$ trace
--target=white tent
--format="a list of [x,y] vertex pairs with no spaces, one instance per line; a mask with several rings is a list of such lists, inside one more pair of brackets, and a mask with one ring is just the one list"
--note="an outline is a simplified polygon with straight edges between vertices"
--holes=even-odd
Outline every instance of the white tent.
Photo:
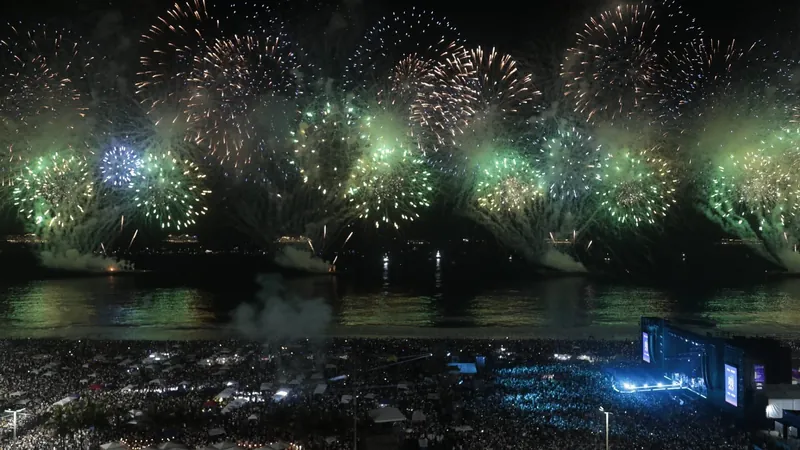
[[184,450],[188,448],[183,444],[174,442],[168,442],[161,443],[158,447],[159,450]]
[[342,395],[340,402],[340,403],[344,404],[348,404],[353,400],[353,396],[351,395]]
[[216,400],[223,400],[231,397],[236,393],[236,389],[234,388],[226,388],[218,394],[215,397]]
[[271,390],[272,386],[272,383],[263,382],[260,386],[260,391],[266,391]]
[[212,428],[214,429],[210,429],[208,433],[210,437],[212,437],[224,435],[226,434],[224,430],[220,428]]
[[225,441],[212,445],[213,448],[220,450],[235,450],[244,449],[235,443],[230,441]]
[[399,422],[407,420],[400,410],[394,407],[386,407],[372,410],[369,413],[369,415],[375,423],[388,423]]
[[57,402],[54,403],[53,406],[63,406],[75,400],[78,397],[73,396],[69,396],[62,399]]
[[318,384],[315,389],[314,391],[314,395],[319,395],[324,394],[324,393],[327,389],[327,384]]
[[159,379],[153,379],[147,384],[151,385],[164,386],[165,384],[163,380]]
[[258,416],[255,414],[251,414],[248,418],[247,417],[248,421],[256,421],[258,420]]
[[130,450],[130,447],[126,444],[122,442],[111,442],[101,445],[101,449],[106,450]]
[[766,414],[768,418],[776,419],[783,418],[783,410],[795,411],[800,409],[800,385],[767,385],[763,392],[767,399],[767,405]]
[[414,410],[412,414],[412,422],[424,422],[426,419],[426,415],[420,410]]
[[473,429],[472,427],[467,425],[468,426],[457,426],[453,428],[455,431],[462,432],[473,431]]
[[222,409],[221,413],[223,414],[227,414],[242,407],[246,402],[245,400],[237,399],[235,399],[229,403]]

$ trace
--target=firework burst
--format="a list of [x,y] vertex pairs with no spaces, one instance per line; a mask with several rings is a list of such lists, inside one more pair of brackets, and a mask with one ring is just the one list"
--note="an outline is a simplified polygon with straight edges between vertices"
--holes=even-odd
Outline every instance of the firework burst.
[[194,142],[200,146],[209,148],[211,154],[236,170],[251,162],[261,148],[266,135],[285,134],[289,119],[297,109],[296,98],[302,95],[301,67],[288,42],[282,36],[259,38],[248,37],[216,40],[202,55],[195,57],[195,64],[188,82],[189,96],[181,102],[192,128]]
[[0,135],[3,151],[7,152],[7,159],[19,162],[41,156],[27,154],[25,150],[33,150],[41,145],[33,145],[31,141],[38,141],[50,131],[58,132],[63,143],[63,136],[73,135],[78,122],[87,113],[82,101],[83,84],[81,84],[91,60],[82,56],[80,50],[87,44],[67,31],[50,29],[43,26],[29,28],[22,25],[6,25],[4,37],[0,38],[0,61],[5,69],[0,77]]
[[16,178],[13,193],[14,205],[18,208],[21,215],[38,226],[63,227],[85,213],[86,206],[94,195],[94,187],[88,164],[82,159],[72,156],[63,155],[56,152],[46,157],[41,157],[25,165],[20,175]]
[[654,155],[653,150],[633,152],[626,148],[606,153],[598,168],[596,197],[600,205],[600,210],[605,211],[608,219],[621,226],[626,225],[655,224],[658,219],[665,216],[675,201],[674,197],[677,181],[668,162]]
[[536,158],[539,166],[544,173],[550,196],[556,199],[575,199],[591,194],[593,180],[592,169],[597,166],[601,158],[601,146],[594,141],[592,137],[576,127],[558,127],[554,133],[542,137],[539,146],[539,154]]
[[360,121],[361,135],[365,145],[362,156],[357,159],[350,174],[344,196],[353,206],[358,218],[374,223],[377,229],[383,223],[399,229],[401,221],[413,221],[419,217],[419,210],[429,206],[432,189],[430,182],[430,174],[421,153],[411,135],[407,117],[403,114],[393,110],[375,105],[365,110],[366,114]]
[[140,176],[143,165],[143,162],[138,152],[128,147],[121,145],[113,145],[103,154],[101,164],[101,172],[103,181],[116,188],[128,188],[136,177]]
[[520,211],[528,207],[534,202],[542,198],[546,191],[541,185],[542,174],[538,171],[520,155],[512,152],[494,155],[491,160],[484,164],[475,188],[475,193],[479,207],[492,213],[511,213]]
[[800,206],[800,185],[795,174],[800,166],[800,135],[797,130],[786,129],[775,133],[771,139],[761,141],[757,147],[741,152],[728,155],[719,162],[712,174],[710,186],[710,206],[724,218],[744,216],[761,221],[777,219],[783,226],[792,217],[796,215]]
[[661,69],[655,47],[659,27],[652,8],[644,4],[622,5],[590,19],[584,26],[583,31],[577,34],[577,41],[574,47],[569,49],[562,65],[562,75],[565,79],[566,96],[572,101],[575,111],[584,115],[589,123],[601,119],[611,121],[628,117],[637,111],[642,111],[649,95],[654,89],[658,74]]
[[166,230],[181,230],[196,223],[198,217],[205,214],[207,210],[203,205],[203,199],[210,191],[204,190],[201,186],[205,176],[194,163],[186,160],[180,160],[169,152],[161,153],[148,153],[144,161],[141,175],[133,181],[134,195],[134,203],[139,212],[146,220],[158,223],[160,228]]
[[661,72],[662,78],[659,102],[666,112],[674,117],[679,116],[683,109],[694,103],[701,103],[708,100],[710,95],[716,92],[725,91],[730,87],[733,68],[740,62],[747,51],[742,49],[738,48],[735,41],[723,45],[719,40],[699,40],[686,44],[681,50],[668,52],[666,60],[665,70]]
[[501,126],[507,127],[511,118],[519,114],[524,107],[532,105],[540,93],[534,86],[531,75],[522,71],[514,59],[493,49],[487,52],[479,48],[454,52],[447,55],[434,71],[434,80],[427,92],[423,92],[412,107],[412,116],[415,122],[435,135],[440,143],[458,145],[459,138],[466,130],[491,129]]
[[220,23],[209,11],[204,0],[194,0],[183,3],[177,3],[156,21],[142,37],[140,41],[144,49],[144,56],[140,57],[141,70],[138,74],[140,79],[136,84],[138,94],[143,96],[143,102],[148,109],[153,108],[162,103],[179,103],[186,95],[187,80],[191,78],[196,58],[201,56],[213,41],[221,36]]
[[333,193],[337,195],[344,186],[349,176],[351,169],[365,147],[365,138],[360,129],[361,112],[347,100],[322,101],[306,109],[302,116],[298,130],[292,133],[294,148],[293,163],[297,168],[304,183],[311,184],[324,194]]
[[365,87],[388,77],[396,77],[398,64],[408,58],[428,64],[434,64],[453,51],[460,49],[460,37],[458,31],[446,20],[438,18],[430,12],[413,8],[412,9],[383,18],[369,30],[351,58],[350,63],[346,69],[346,84],[349,88],[358,87]]

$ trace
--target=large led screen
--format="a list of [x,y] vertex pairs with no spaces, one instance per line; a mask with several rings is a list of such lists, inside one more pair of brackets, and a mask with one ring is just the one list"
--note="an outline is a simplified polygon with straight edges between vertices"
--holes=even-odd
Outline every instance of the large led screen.
[[644,332],[642,334],[642,345],[643,359],[645,362],[650,363],[651,361],[650,357],[649,342],[649,337],[648,333]]
[[736,367],[725,364],[724,368],[725,378],[725,401],[734,406],[738,406],[738,370]]

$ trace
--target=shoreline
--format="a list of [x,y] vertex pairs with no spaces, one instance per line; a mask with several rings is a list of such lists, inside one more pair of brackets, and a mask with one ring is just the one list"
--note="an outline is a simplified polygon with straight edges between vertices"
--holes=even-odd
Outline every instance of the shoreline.
[[[312,336],[297,336],[297,339],[309,338],[322,340],[327,339],[431,339],[496,340],[508,339],[523,340],[587,340],[592,339],[617,341],[638,339],[639,324],[618,324],[568,328],[519,326],[511,327],[429,327],[367,325],[363,326],[333,325],[324,335]],[[251,341],[258,340],[244,336],[227,326],[190,329],[170,329],[147,327],[69,327],[54,329],[30,329],[8,330],[0,332],[0,340],[25,339],[105,340],[160,341],[200,341],[233,340]],[[735,335],[759,336],[783,339],[800,338],[800,330],[793,327],[763,326],[727,326],[708,329],[708,332]],[[268,340],[266,335],[263,340]]]

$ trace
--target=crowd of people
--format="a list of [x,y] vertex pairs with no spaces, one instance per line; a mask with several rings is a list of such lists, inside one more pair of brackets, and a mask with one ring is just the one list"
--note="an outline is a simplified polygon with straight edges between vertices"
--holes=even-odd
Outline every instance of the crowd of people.
[[[0,340],[0,409],[17,411],[17,439],[13,437],[13,414],[6,414],[0,422],[0,448],[12,450],[98,449],[109,443],[131,449],[154,448],[172,441],[192,450],[226,442],[233,448],[294,448],[334,450],[352,448],[356,440],[360,448],[515,449],[601,448],[605,441],[605,416],[598,407],[611,411],[610,438],[613,448],[682,449],[746,449],[754,437],[692,394],[678,391],[624,394],[613,391],[602,367],[629,363],[640,357],[637,341],[373,339],[334,339],[321,342],[308,341],[266,345],[233,341],[185,341]],[[383,420],[381,413],[391,410],[402,415]],[[447,366],[455,362],[468,363],[460,367]]]

